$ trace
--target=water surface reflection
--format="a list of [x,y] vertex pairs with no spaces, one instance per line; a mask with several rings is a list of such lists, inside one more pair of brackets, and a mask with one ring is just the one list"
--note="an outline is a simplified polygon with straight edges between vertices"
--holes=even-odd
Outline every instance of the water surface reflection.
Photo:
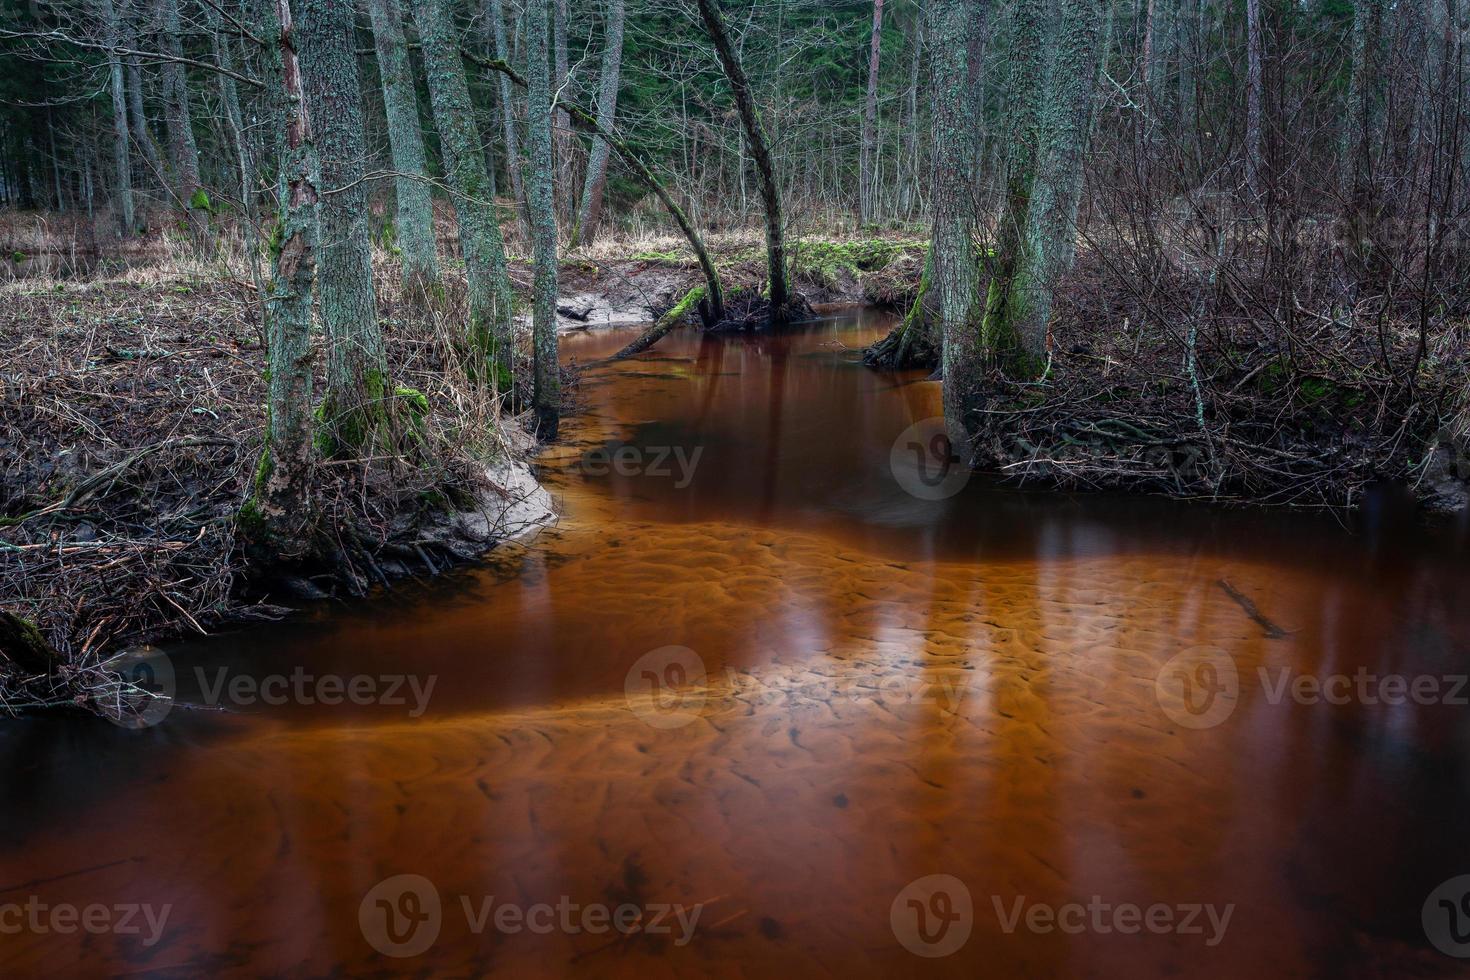
[[[1390,519],[1350,534],[1329,519],[1231,512],[1154,500],[1024,493],[975,479],[958,496],[931,503],[905,494],[888,466],[895,437],[939,409],[935,384],[861,369],[855,351],[888,324],[865,317],[824,323],[788,337],[674,337],[639,361],[602,365],[626,334],[570,339],[565,353],[586,366],[582,411],[541,465],[566,514],[559,528],[487,568],[394,600],[327,609],[308,619],[173,649],[184,696],[199,702],[221,669],[231,674],[416,675],[436,682],[422,717],[398,705],[252,705],[227,713],[176,710],[163,726],[140,733],[44,720],[6,726],[2,903],[35,893],[47,902],[172,904],[164,941],[22,932],[0,945],[4,975],[181,970],[312,975],[393,971],[725,975],[801,970],[817,974],[1062,975],[1455,975],[1458,964],[1430,949],[1419,922],[1423,900],[1442,879],[1468,871],[1465,708],[1445,704],[1274,704],[1268,681],[1289,674],[1453,674],[1464,669],[1470,584],[1458,542]],[[701,905],[693,939],[475,930],[459,902]],[[1009,931],[998,908],[1091,901],[1235,906],[1225,936]],[[438,940],[415,960],[385,960],[365,941],[358,919],[362,899],[382,878],[407,872],[432,879],[446,909]],[[892,930],[889,908],[908,883],[932,873],[956,876],[974,898],[970,939],[945,960],[915,958]],[[1190,728],[1161,706],[1155,682],[1167,661],[1194,648],[1229,658],[1241,678],[1227,716],[1211,728]],[[687,725],[652,726],[625,693],[630,667],[670,645],[693,651],[706,675]],[[603,465],[625,447],[625,462],[664,455],[672,474]]]

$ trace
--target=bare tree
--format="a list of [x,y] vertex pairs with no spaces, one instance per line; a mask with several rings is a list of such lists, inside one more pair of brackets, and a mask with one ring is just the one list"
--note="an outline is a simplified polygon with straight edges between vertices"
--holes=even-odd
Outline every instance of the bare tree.
[[433,209],[416,92],[406,46],[398,0],[368,0],[383,94],[388,136],[395,175],[396,237],[402,259],[402,273],[405,289],[412,295],[420,296],[437,286],[439,279],[433,218]]
[[132,172],[129,148],[129,128],[123,66],[116,49],[121,47],[121,30],[118,17],[112,0],[97,0],[99,16],[102,22],[105,42],[110,48],[107,59],[113,113],[112,126],[112,140],[116,183],[115,192],[118,208],[119,233],[125,238],[130,237],[136,228],[132,183]]
[[299,54],[306,92],[314,111],[314,136],[321,163],[321,186],[318,294],[321,320],[328,342],[327,388],[320,415],[336,454],[351,454],[367,448],[386,422],[387,368],[374,288],[368,205],[364,176],[365,149],[355,42],[354,7],[335,0],[298,0],[300,33]]
[[[597,110],[597,126],[605,131],[614,129],[621,76],[621,64],[624,34],[625,0],[609,0],[605,31]],[[574,248],[580,243],[590,243],[595,239],[601,218],[611,146],[601,135],[595,135],[591,145],[578,217],[573,229],[571,243]]]
[[883,10],[883,0],[874,0],[867,83],[860,150],[859,183],[859,224],[867,227],[874,219],[875,176],[873,172],[877,143],[877,113]]
[[552,102],[548,56],[548,28],[552,19],[552,0],[529,0],[527,40],[528,89],[527,138],[529,160],[528,187],[534,251],[533,318],[534,392],[533,401],[538,434],[546,440],[557,436],[560,400],[556,307],[558,286],[556,217],[553,208],[554,155],[552,145]]
[[769,288],[770,318],[773,324],[784,323],[788,317],[789,292],[784,239],[784,220],[780,190],[773,162],[757,116],[752,92],[738,55],[725,28],[716,0],[698,0],[698,5],[707,31],[713,43],[725,74],[730,83],[749,153],[760,175],[765,209]]
[[496,210],[492,175],[487,171],[460,53],[458,34],[450,14],[449,0],[415,0],[414,15],[419,29],[433,112],[444,158],[445,175],[455,204],[461,250],[464,256],[469,295],[470,317],[467,340],[470,354],[493,371],[499,390],[509,392],[512,381],[512,301],[503,242]]
[[250,497],[241,512],[240,524],[247,541],[279,558],[301,553],[308,548],[307,533],[311,522],[310,475],[314,460],[312,432],[312,362],[311,341],[312,297],[317,265],[320,162],[315,146],[294,36],[296,32],[289,0],[275,0],[278,20],[282,94],[286,106],[283,173],[287,185],[272,253],[272,284],[265,317],[269,408],[263,455],[253,477]]

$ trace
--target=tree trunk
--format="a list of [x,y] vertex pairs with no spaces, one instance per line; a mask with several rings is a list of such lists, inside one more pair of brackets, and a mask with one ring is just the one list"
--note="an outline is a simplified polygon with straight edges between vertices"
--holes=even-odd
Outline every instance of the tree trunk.
[[[597,111],[597,123],[600,128],[609,131],[614,128],[621,77],[621,62],[624,34],[625,0],[609,0]],[[595,136],[591,145],[578,218],[574,225],[571,241],[572,247],[590,243],[595,239],[600,221],[611,147],[601,136]]]
[[[632,148],[608,129],[601,127],[593,115],[570,101],[558,98],[558,104],[565,108],[573,119],[605,140],[655,195],[670,213],[694,252],[706,279],[707,292],[701,307],[701,312],[706,325],[715,323],[724,318],[723,292],[718,273],[702,239],[688,215],[674,200],[666,188]],[[483,60],[483,66],[494,70],[520,87],[528,87],[527,82],[502,60]]]
[[787,321],[790,297],[787,279],[784,238],[784,221],[780,192],[770,154],[756,114],[753,96],[739,59],[727,34],[717,4],[719,0],[698,0],[700,12],[731,87],[749,151],[762,180],[762,194],[765,207],[771,323],[776,326]]
[[548,31],[554,0],[530,0],[527,22],[528,78],[527,142],[529,159],[528,189],[533,239],[534,279],[533,294],[534,408],[538,435],[544,439],[555,438],[558,429],[560,397],[556,309],[558,285],[556,216],[554,211],[553,188],[555,162],[552,144],[552,101],[548,60]]
[[865,106],[860,145],[859,178],[859,226],[867,227],[874,219],[874,206],[875,184],[873,170],[877,144],[877,104],[883,11],[883,0],[874,0]]
[[453,195],[468,284],[470,313],[468,351],[475,362],[473,370],[492,370],[498,391],[509,394],[512,386],[512,297],[491,179],[487,173],[454,26],[447,0],[415,0],[414,13],[418,25],[436,128],[439,133],[447,182]]
[[398,0],[368,0],[383,93],[389,142],[395,176],[396,208],[395,237],[401,256],[403,285],[409,296],[421,297],[436,288],[439,280],[431,194],[416,91],[406,45]]
[[1061,0],[1062,34],[1055,54],[1038,134],[1037,170],[1030,201],[1024,243],[1012,297],[1015,324],[1030,371],[1034,374],[1040,371],[1050,346],[1049,327],[1054,292],[1075,259],[1077,214],[1103,47],[1103,0]]
[[[565,112],[554,106],[554,150],[556,158],[556,182],[553,188],[559,203],[558,212],[569,226],[574,220],[577,201],[574,197],[574,151],[576,142],[570,132],[570,120]],[[554,52],[554,71],[549,86],[553,101],[558,92],[565,90],[569,76],[567,28],[567,0],[554,0],[554,23],[552,37],[552,48]]]
[[1010,127],[1007,135],[1010,152],[1006,167],[1005,198],[1000,219],[982,327],[982,349],[987,356],[1000,361],[1013,359],[1021,349],[1011,306],[1011,293],[1020,257],[1035,175],[1039,120],[1045,90],[1047,31],[1047,6],[1045,0],[1018,0],[1011,17],[1007,103],[1011,108]]
[[1247,36],[1247,101],[1246,140],[1246,168],[1247,190],[1253,203],[1257,200],[1261,192],[1262,144],[1262,103],[1263,93],[1262,60],[1263,37],[1260,7],[1261,0],[1246,0]]
[[[161,65],[164,88],[165,113],[168,131],[171,162],[174,169],[174,193],[180,207],[185,211],[190,232],[196,244],[203,244],[208,232],[209,202],[201,184],[198,152],[193,131],[187,77],[184,65],[177,61],[164,60]],[[158,0],[164,52],[175,58],[182,58],[182,33],[177,0]]]
[[296,50],[290,0],[275,0],[280,28],[281,85],[287,109],[283,169],[288,184],[272,249],[272,286],[265,317],[268,371],[268,413],[264,452],[253,479],[251,497],[240,514],[240,529],[249,543],[278,557],[298,554],[306,548],[311,508],[309,493],[310,470],[313,464],[311,315],[318,243],[319,161],[313,138]]
[[149,125],[144,106],[142,73],[137,61],[132,61],[127,65],[130,124],[134,141],[142,150],[145,159],[157,180],[165,181],[165,168],[159,151],[157,142]]
[[1372,259],[1374,228],[1373,158],[1372,145],[1381,120],[1386,82],[1382,55],[1385,0],[1357,0],[1354,5],[1354,24],[1350,83],[1347,109],[1344,153],[1346,213],[1345,230],[1349,251],[1354,257],[1361,276]]
[[[499,112],[502,129],[506,167],[511,183],[513,193],[521,215],[526,215],[526,200],[521,171],[520,146],[510,80],[502,75],[499,79]],[[495,59],[510,64],[510,53],[507,42],[502,0],[486,0],[485,16],[489,26]]]
[[321,321],[328,343],[327,390],[320,415],[329,433],[332,454],[350,454],[368,449],[386,420],[387,370],[374,289],[368,202],[363,175],[366,155],[356,54],[354,6],[335,0],[298,0],[298,47],[305,88],[313,110],[314,135],[321,162],[320,242],[318,289]]
[[[132,173],[129,148],[129,131],[124,72],[121,60],[114,50],[108,53],[109,76],[113,111],[113,151],[115,171],[115,197],[118,213],[120,237],[130,238],[136,229],[132,183]],[[112,0],[97,0],[107,44],[114,49],[121,46],[122,40],[120,25]]]
[[962,3],[933,3],[928,8],[927,32],[932,44],[932,86],[934,158],[932,171],[933,227],[930,254],[932,260],[930,288],[935,296],[943,380],[943,404],[951,439],[962,452],[968,452],[966,415],[978,392],[985,363],[981,340],[977,295],[979,271],[975,247],[977,204],[971,176],[980,122],[972,112],[971,33],[983,31],[989,0],[968,0]]

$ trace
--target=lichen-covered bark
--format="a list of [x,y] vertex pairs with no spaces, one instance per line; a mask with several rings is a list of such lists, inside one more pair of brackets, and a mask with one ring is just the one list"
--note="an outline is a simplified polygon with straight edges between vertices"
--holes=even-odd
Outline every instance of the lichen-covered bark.
[[976,150],[978,121],[971,110],[970,33],[983,31],[989,0],[970,0],[962,3],[934,3],[929,6],[926,30],[933,46],[932,67],[933,136],[936,149],[931,180],[934,212],[931,246],[931,289],[935,295],[943,377],[943,405],[950,438],[963,454],[968,448],[969,409],[979,388],[985,362],[980,333],[981,316],[977,295],[979,273],[975,246],[976,206],[971,175]]
[[446,0],[414,0],[413,13],[418,25],[435,124],[439,134],[447,183],[453,196],[467,276],[470,312],[468,351],[482,362],[503,392],[511,386],[512,344],[511,325],[512,299],[503,242],[496,212],[493,184],[486,168],[459,49],[459,38]]
[[990,357],[1003,362],[1014,357],[1020,345],[1010,315],[1010,298],[1035,176],[1037,133],[1046,74],[1047,6],[1044,0],[1018,0],[1011,14],[1008,60],[1007,102],[1011,113],[1007,135],[1010,151],[1006,162],[1005,197],[998,227],[981,335],[983,348]]
[[432,202],[416,92],[406,45],[398,0],[369,0],[368,4],[383,94],[389,142],[395,177],[396,214],[395,227],[405,289],[412,295],[421,296],[431,291],[439,280],[433,223]]
[[327,390],[321,413],[329,451],[348,454],[365,448],[386,417],[386,360],[376,307],[366,186],[363,181],[365,150],[357,64],[353,6],[336,0],[297,0],[298,48],[305,89],[312,111],[313,135],[321,162],[320,247],[317,285],[321,320],[328,343]]
[[272,244],[272,284],[266,307],[268,414],[264,451],[253,480],[251,496],[240,514],[240,527],[248,542],[275,549],[279,557],[304,548],[310,521],[309,476],[313,464],[311,330],[312,295],[319,238],[318,221],[320,164],[314,144],[293,33],[294,28],[289,0],[275,0],[280,27],[281,85],[287,110],[283,165],[287,189]]
[[533,292],[534,408],[539,436],[554,439],[558,427],[560,396],[556,315],[556,300],[558,287],[556,218],[553,197],[554,155],[552,145],[552,112],[548,55],[548,34],[553,0],[530,0],[527,12],[528,87],[527,136],[529,167],[527,184],[533,239],[534,281]]
[[743,129],[748,150],[761,178],[763,202],[765,206],[770,308],[772,323],[784,322],[789,296],[784,240],[784,218],[780,190],[766,140],[756,114],[753,95],[738,55],[726,31],[716,0],[698,0],[699,9],[731,88]]
[[1038,132],[1037,171],[1031,194],[1024,239],[1009,308],[1027,365],[1033,372],[1041,367],[1049,346],[1049,323],[1055,289],[1074,263],[1076,243],[1076,221],[1082,185],[1084,159],[1089,140],[1103,45],[1103,0],[1062,0],[1060,12],[1062,31],[1054,56]]
[[[174,170],[174,191],[180,206],[185,209],[189,229],[196,242],[201,244],[208,232],[208,207],[201,183],[198,151],[194,136],[185,66],[179,62],[166,60],[161,63],[166,121],[168,130],[170,159]],[[162,43],[166,54],[182,58],[182,31],[177,0],[159,0],[158,7]]]
[[[115,171],[115,196],[121,237],[127,238],[132,235],[136,227],[135,221],[129,141],[128,109],[123,66],[120,58],[116,53],[108,52],[109,79],[113,110],[113,151]],[[122,39],[117,15],[112,0],[98,0],[98,8],[107,44],[115,49],[121,45]]]
[[[621,60],[624,36],[625,0],[609,0],[605,32],[597,111],[597,123],[600,128],[611,131],[614,127],[621,76]],[[573,247],[594,241],[600,221],[611,147],[600,135],[595,135],[591,145],[581,201],[571,243]]]

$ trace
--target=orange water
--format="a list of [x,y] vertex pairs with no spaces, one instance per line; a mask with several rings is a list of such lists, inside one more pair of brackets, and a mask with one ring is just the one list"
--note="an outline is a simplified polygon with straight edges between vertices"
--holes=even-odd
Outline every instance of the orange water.
[[[880,317],[825,322],[788,337],[670,338],[638,361],[598,365],[628,334],[568,339],[565,356],[586,365],[579,412],[541,463],[564,520],[530,546],[505,549],[489,568],[378,600],[169,649],[183,700],[205,701],[198,678],[412,674],[435,687],[421,715],[402,705],[235,704],[230,712],[175,709],[160,725],[136,733],[68,718],[6,723],[0,847],[0,930],[7,904],[171,906],[161,936],[0,931],[0,975],[514,975],[1455,976],[1467,972],[1426,938],[1420,910],[1439,882],[1470,871],[1470,731],[1466,706],[1273,703],[1259,673],[1447,675],[1470,669],[1464,549],[1451,532],[1423,533],[1377,504],[1353,530],[1324,518],[1233,512],[1154,500],[1016,492],[975,479],[950,499],[926,503],[901,490],[889,460],[898,433],[938,410],[934,383],[863,370],[854,351],[887,328]],[[1137,932],[1006,927],[1013,909],[1094,901],[1115,905],[1232,908],[1224,933]],[[415,957],[389,958],[371,944],[359,913],[375,884],[400,873],[425,877],[443,902],[437,938]],[[1168,661],[1184,651],[1230,659],[1240,678],[1227,718],[1201,729],[1155,683]],[[636,906],[647,931],[475,929],[469,904]],[[949,924],[969,937],[947,957],[931,958],[904,888],[937,873],[963,883],[972,911]],[[602,472],[621,445],[649,464],[666,447],[697,461],[688,473]],[[653,925],[660,905],[701,908],[689,938]],[[640,695],[647,666],[666,687],[662,701]],[[1285,635],[1248,616],[1226,584]]]

